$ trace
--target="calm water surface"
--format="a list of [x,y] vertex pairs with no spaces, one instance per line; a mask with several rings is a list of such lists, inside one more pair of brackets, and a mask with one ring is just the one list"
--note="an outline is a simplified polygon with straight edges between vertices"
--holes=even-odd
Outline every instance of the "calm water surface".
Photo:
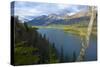
[[[80,50],[81,46],[81,42],[80,37],[69,33],[65,33],[63,30],[53,29],[38,29],[38,32],[43,35],[41,36],[44,36],[45,34],[47,41],[48,39],[50,43],[54,43],[57,51],[58,53],[58,57],[60,57],[61,53],[61,48],[63,48],[63,53],[65,61],[67,56],[70,60],[73,60],[73,53],[75,53],[76,57],[79,55]],[[85,59],[86,61],[95,60],[97,59],[97,42],[96,37],[91,37],[90,39],[90,43],[88,44],[90,44],[89,48],[87,48],[85,56]]]

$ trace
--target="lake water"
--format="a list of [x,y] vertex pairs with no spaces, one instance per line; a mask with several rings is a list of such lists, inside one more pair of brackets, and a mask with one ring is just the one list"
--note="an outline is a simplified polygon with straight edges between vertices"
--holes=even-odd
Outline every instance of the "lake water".
[[[75,54],[77,58],[79,55],[79,54],[81,47],[81,41],[79,36],[74,35],[70,33],[64,32],[63,30],[53,29],[38,29],[38,32],[42,34],[43,37],[45,34],[47,41],[48,39],[50,43],[54,43],[57,51],[58,53],[58,57],[60,57],[61,53],[61,48],[63,48],[63,54],[65,61],[66,59],[67,58],[71,59],[68,61],[72,61],[73,59],[73,54]],[[96,37],[91,37],[90,39],[89,48],[87,48],[85,56],[85,61],[90,61],[98,59],[97,58],[97,41]]]

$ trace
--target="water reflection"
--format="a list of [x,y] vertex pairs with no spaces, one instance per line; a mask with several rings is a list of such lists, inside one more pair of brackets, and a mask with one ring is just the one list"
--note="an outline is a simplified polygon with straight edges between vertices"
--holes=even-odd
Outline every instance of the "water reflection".
[[[38,29],[38,32],[42,34],[43,37],[45,34],[47,41],[48,39],[50,43],[54,43],[58,53],[58,56],[61,60],[61,56],[63,53],[63,61],[68,61],[66,60],[71,61],[75,61],[76,57],[78,57],[81,47],[81,42],[80,37],[69,33],[65,33],[63,30],[53,29]],[[90,45],[88,49],[87,47],[85,58],[86,61],[91,60],[96,60],[97,56],[97,52],[96,54],[97,50],[96,52],[97,46],[97,42],[96,38],[91,37],[90,40]]]

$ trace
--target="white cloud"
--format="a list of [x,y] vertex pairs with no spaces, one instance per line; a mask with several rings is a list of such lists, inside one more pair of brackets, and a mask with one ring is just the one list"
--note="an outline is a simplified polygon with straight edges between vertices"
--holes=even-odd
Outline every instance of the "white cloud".
[[15,8],[14,16],[15,15],[19,16],[19,18],[23,20],[24,19],[28,16],[37,16],[43,13],[41,12],[43,11],[38,11],[40,10],[29,8],[31,9],[27,8]]
[[22,16],[20,15],[24,16],[22,15],[28,16],[37,15],[41,13],[42,12],[36,9],[29,9],[25,8],[24,10],[24,8],[20,9],[22,8],[18,8],[16,9],[15,10],[15,15],[17,15]]
[[76,14],[76,12],[71,12],[73,13],[68,13],[69,16]]
[[59,9],[63,9],[71,7],[70,6],[63,4],[58,4]]
[[79,9],[79,5],[75,5],[77,6],[73,5],[61,4],[51,4],[47,3],[49,4],[45,3],[44,4],[42,3],[27,2],[16,2],[15,6],[14,10],[15,8],[15,14],[13,15],[16,15],[20,17],[22,18],[20,19],[23,19],[29,16],[37,16],[44,15],[53,14],[51,13],[57,14],[65,12],[69,13],[69,15],[71,15],[75,13],[76,12],[81,11],[79,10],[83,9],[82,5]]

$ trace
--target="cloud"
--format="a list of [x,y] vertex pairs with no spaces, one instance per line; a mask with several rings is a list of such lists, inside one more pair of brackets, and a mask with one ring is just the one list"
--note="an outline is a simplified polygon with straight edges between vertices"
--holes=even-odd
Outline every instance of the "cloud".
[[71,7],[68,5],[63,4],[59,4],[57,5],[59,9],[63,9]]
[[37,15],[42,13],[43,12],[36,10],[38,9],[22,9],[19,8],[15,9],[15,15],[17,15],[22,16],[20,15],[25,16],[32,16]]
[[71,15],[71,14],[75,14],[73,13],[77,12],[81,10],[83,10],[87,7],[85,6],[80,5],[82,6],[79,5],[73,5],[59,4],[43,3],[32,2],[22,1],[15,1],[14,4],[15,8],[14,6],[14,15],[17,15],[22,19],[26,18],[24,17],[33,16],[47,15],[50,14],[57,14],[65,12]]

